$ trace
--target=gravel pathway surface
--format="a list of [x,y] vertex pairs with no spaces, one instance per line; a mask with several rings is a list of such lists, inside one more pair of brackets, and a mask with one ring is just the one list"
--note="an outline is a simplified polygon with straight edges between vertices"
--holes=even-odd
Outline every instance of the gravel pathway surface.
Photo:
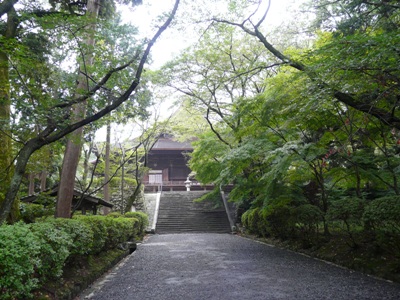
[[144,243],[139,245],[137,250],[91,288],[83,293],[78,299],[111,300],[126,300],[130,299],[153,300],[169,299],[173,300],[210,299],[224,300],[229,299],[347,299],[400,299],[400,285],[367,276],[292,252],[233,235],[225,234],[166,234],[150,236]]

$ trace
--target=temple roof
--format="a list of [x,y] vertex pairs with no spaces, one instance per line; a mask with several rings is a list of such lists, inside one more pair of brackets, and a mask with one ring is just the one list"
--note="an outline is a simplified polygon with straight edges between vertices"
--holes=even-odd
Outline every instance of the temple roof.
[[166,137],[164,136],[159,138],[155,144],[153,145],[152,150],[193,150],[193,147],[192,147],[190,142],[180,142],[176,141],[171,137]]
[[[84,195],[80,190],[74,189],[74,193],[73,194],[74,198],[81,198],[83,194],[83,201],[85,202],[89,202],[95,205],[101,205],[112,208],[113,204],[100,198],[88,195]],[[57,185],[52,188],[37,194],[32,195],[24,197],[20,199],[23,203],[24,202],[34,203],[38,197],[40,193],[45,193],[53,197],[57,196],[58,192],[58,185]]]

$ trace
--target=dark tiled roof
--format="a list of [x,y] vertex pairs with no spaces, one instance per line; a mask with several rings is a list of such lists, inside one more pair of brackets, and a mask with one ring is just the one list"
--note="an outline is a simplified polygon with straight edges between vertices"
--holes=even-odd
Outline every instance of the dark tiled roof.
[[159,138],[152,148],[152,150],[193,150],[193,147],[192,147],[190,142],[181,142],[175,141],[170,138],[166,138],[162,137],[164,138]]
[[[113,204],[100,198],[88,195],[84,195],[83,201],[84,199],[84,201],[93,203],[97,205],[101,205],[112,208]],[[28,196],[19,199],[23,202],[34,202],[37,198],[40,193]],[[56,186],[43,192],[43,193],[47,193],[50,196],[57,196],[58,192],[58,185],[56,185]],[[82,197],[82,192],[75,189],[74,190],[74,197],[78,197],[78,198]]]

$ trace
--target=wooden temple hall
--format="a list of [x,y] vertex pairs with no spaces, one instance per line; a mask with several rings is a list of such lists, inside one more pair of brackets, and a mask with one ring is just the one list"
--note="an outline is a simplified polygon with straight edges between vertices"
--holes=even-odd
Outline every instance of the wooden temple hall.
[[163,134],[158,139],[151,149],[148,154],[148,161],[147,163],[150,170],[145,176],[143,180],[145,187],[145,191],[149,192],[166,191],[180,191],[187,190],[187,184],[190,184],[191,190],[203,190],[209,187],[201,185],[195,179],[191,178],[189,179],[189,175],[191,172],[187,164],[189,159],[188,154],[192,152],[193,148],[189,142],[179,142],[169,135]]

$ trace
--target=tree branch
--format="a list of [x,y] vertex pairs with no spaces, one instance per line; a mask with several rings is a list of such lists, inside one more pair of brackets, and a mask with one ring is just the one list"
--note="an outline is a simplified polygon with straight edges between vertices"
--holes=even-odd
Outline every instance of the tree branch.
[[359,111],[366,113],[375,117],[385,124],[393,126],[398,129],[400,129],[400,118],[393,116],[391,112],[381,109],[367,103],[358,101],[351,95],[332,88],[315,74],[307,68],[307,66],[297,61],[295,61],[286,56],[273,46],[259,30],[254,24],[252,31],[244,25],[244,23],[241,24],[225,20],[217,19],[214,18],[213,21],[223,23],[241,28],[245,32],[255,37],[263,44],[266,49],[276,57],[281,60],[283,64],[286,64],[306,74],[312,81],[316,82],[321,89],[328,89],[334,98],[343,103]]
[[0,3],[0,17],[1,17],[6,14],[13,8],[14,4],[15,4],[20,0],[5,0]]

